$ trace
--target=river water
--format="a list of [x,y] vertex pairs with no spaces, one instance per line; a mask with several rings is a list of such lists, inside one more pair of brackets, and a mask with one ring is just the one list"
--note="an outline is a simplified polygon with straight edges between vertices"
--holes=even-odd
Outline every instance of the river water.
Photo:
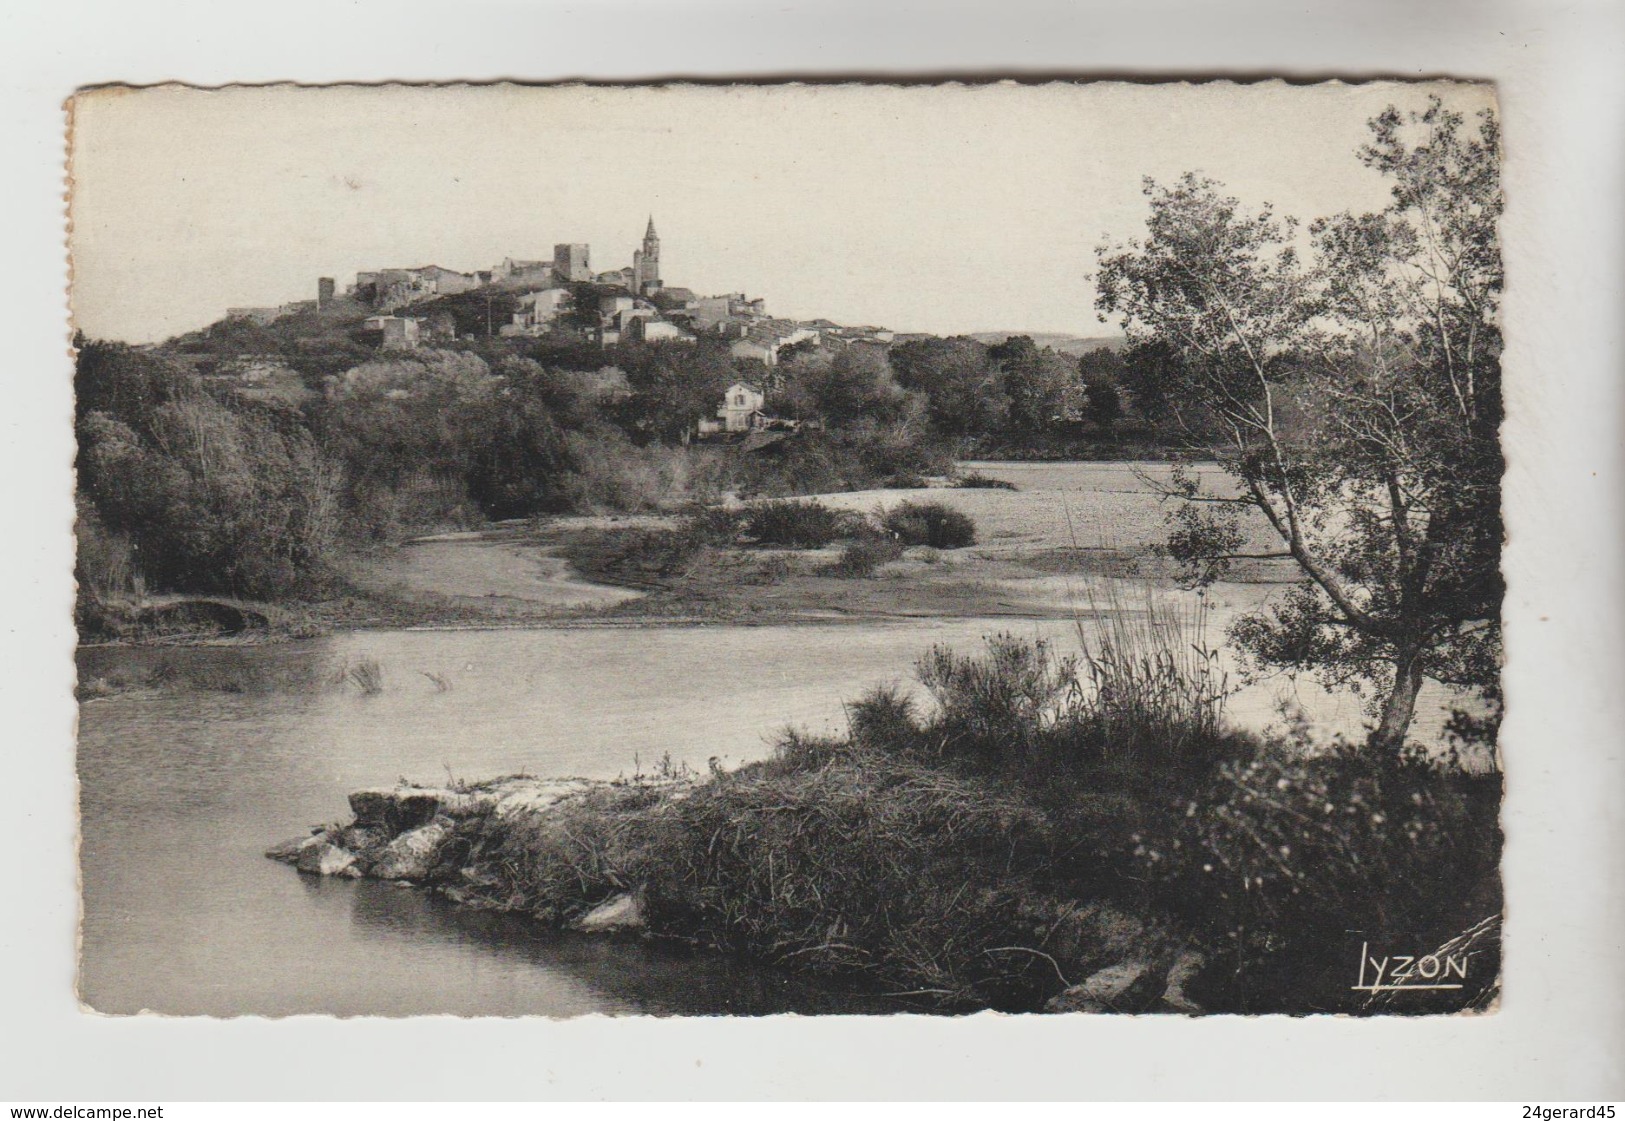
[[[287,644],[237,648],[87,649],[79,657],[85,679],[160,658],[178,679],[168,687],[91,701],[82,707],[79,758],[82,793],[84,910],[81,997],[98,1011],[212,1014],[576,1014],[585,1012],[736,1013],[863,1011],[876,1005],[723,958],[546,933],[526,921],[465,912],[425,893],[377,883],[313,879],[263,858],[264,848],[313,824],[345,818],[347,791],[404,777],[422,782],[518,772],[607,778],[654,768],[664,756],[703,771],[713,756],[726,766],[761,756],[785,724],[830,731],[843,725],[841,702],[877,681],[906,681],[912,661],[935,641],[970,650],[986,634],[1002,629],[1069,642],[1070,622],[1001,619],[794,627],[360,632]],[[333,680],[342,668],[369,657],[383,666],[383,690],[373,697]],[[1256,690],[1231,705],[1247,724],[1267,720],[1271,697]],[[1358,722],[1353,708],[1332,719]]]

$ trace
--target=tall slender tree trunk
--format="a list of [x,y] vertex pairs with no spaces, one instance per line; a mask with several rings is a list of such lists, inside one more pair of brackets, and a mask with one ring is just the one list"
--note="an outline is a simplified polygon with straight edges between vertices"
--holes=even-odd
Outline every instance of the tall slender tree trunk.
[[1423,680],[1421,647],[1407,645],[1400,649],[1396,662],[1395,678],[1390,692],[1384,702],[1380,720],[1369,741],[1372,749],[1395,756],[1403,747],[1405,738],[1414,715],[1417,699]]

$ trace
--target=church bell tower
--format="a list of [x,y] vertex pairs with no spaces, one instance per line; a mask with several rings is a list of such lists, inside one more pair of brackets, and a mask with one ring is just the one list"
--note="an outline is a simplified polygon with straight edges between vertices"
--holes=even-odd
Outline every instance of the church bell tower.
[[641,251],[635,255],[636,282],[639,294],[645,295],[650,294],[662,287],[660,272],[660,243],[651,215],[643,238]]

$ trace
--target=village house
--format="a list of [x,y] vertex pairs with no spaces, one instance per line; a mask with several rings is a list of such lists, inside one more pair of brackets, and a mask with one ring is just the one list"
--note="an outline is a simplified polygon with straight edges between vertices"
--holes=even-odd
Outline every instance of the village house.
[[551,260],[526,260],[506,258],[490,270],[491,283],[498,287],[509,289],[531,285],[550,285],[557,282],[555,262]]
[[569,301],[569,290],[564,288],[548,288],[524,294],[517,299],[518,309],[513,313],[511,323],[502,326],[498,332],[505,337],[543,335],[552,327]]
[[598,308],[601,318],[608,320],[621,313],[633,309],[639,302],[631,296],[624,293],[608,293],[599,296]]
[[436,295],[450,295],[473,290],[479,286],[479,279],[475,274],[464,273],[434,265],[430,265],[419,269],[409,270],[415,275]]
[[449,295],[473,290],[482,284],[480,274],[465,273],[435,265],[415,268],[400,268],[358,272],[350,294],[380,311],[389,312],[407,304],[441,295]]
[[804,341],[817,342],[820,336],[818,332],[786,320],[771,320],[746,329],[745,335],[730,345],[730,353],[735,357],[758,361],[767,366],[777,365],[779,352],[785,347]]
[[397,316],[374,317],[381,321],[382,336],[381,349],[387,351],[411,350],[417,348],[421,335],[421,325],[419,319]]
[[616,310],[602,315],[597,337],[600,346],[606,348],[622,341],[631,341],[638,337],[640,321],[655,318],[657,313],[653,307],[642,301],[633,301],[628,297],[606,297],[606,301],[611,299]]
[[380,311],[387,312],[433,295],[428,279],[417,275],[414,270],[402,269],[379,270],[358,272],[353,292],[356,297]]
[[847,327],[837,325],[820,332],[820,346],[834,353],[861,348],[868,348],[885,355],[895,338],[894,333],[885,329],[868,326]]
[[743,434],[746,438],[741,446],[746,450],[758,450],[804,427],[799,421],[771,416],[765,411],[766,396],[763,390],[747,382],[736,382],[728,388],[715,415],[716,419],[702,418],[697,422],[696,433],[700,438],[723,438],[732,441]]
[[763,392],[746,382],[736,382],[727,389],[721,407],[716,411],[717,420],[702,419],[698,425],[700,435],[709,435],[721,432],[738,433],[761,427],[767,418],[764,409],[766,398]]
[[673,341],[684,342],[695,342],[694,336],[676,324],[668,321],[647,316],[640,316],[630,321],[626,329],[626,335],[630,341],[647,342]]
[[764,300],[760,298],[751,299],[742,293],[736,292],[706,297],[694,297],[685,309],[691,317],[695,329],[702,332],[712,332],[727,324],[739,323],[741,335],[751,321],[764,317],[766,313]]

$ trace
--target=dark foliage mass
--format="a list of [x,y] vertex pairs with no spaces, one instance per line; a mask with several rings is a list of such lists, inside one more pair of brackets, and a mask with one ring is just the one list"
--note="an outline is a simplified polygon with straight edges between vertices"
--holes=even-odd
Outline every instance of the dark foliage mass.
[[902,544],[911,546],[922,545],[940,549],[958,549],[975,543],[975,525],[968,516],[940,502],[908,501],[885,512],[881,519],[882,528]]
[[820,574],[850,579],[865,579],[873,577],[882,566],[902,558],[904,551],[902,545],[893,539],[882,537],[874,537],[852,541],[844,547],[838,559],[818,569]]
[[817,501],[776,500],[755,505],[746,514],[744,529],[746,534],[760,544],[807,548],[820,548],[841,537],[853,535],[858,520],[851,515],[830,508]]
[[[724,386],[742,376],[723,347],[711,344],[626,346],[607,353],[568,338],[487,340],[459,319],[455,329],[474,338],[396,354],[357,342],[359,314],[337,324],[303,312],[268,327],[236,318],[155,349],[82,341],[77,377],[80,507],[80,581],[85,597],[103,599],[144,591],[211,592],[261,599],[323,595],[339,549],[397,540],[413,531],[564,511],[663,511],[716,499],[724,488],[765,496],[848,489],[948,470],[947,450],[910,418],[911,399],[892,383],[883,357],[841,363],[817,400],[836,409],[833,418],[761,454],[689,444],[695,420],[712,412]],[[464,319],[485,315],[482,293],[437,299],[430,311]]]
[[338,532],[338,478],[297,411],[259,402],[223,400],[187,371],[166,361],[122,347],[91,345],[82,350],[77,408],[78,468],[82,495],[80,587],[115,592],[108,583],[142,579],[157,586],[244,595],[273,596],[288,593],[322,577],[325,557]]
[[[1003,924],[1001,943],[1053,948],[1054,925],[1032,930],[1033,916],[1108,904],[1200,949],[1206,960],[1202,999],[1231,1011],[1360,1010],[1347,991],[1360,940],[1432,948],[1499,911],[1499,778],[1431,764],[1233,733],[1222,722],[1222,698],[1204,661],[1177,648],[1195,635],[1167,625],[1086,641],[1081,657],[1060,659],[1042,643],[995,635],[979,657],[936,648],[919,662],[918,674],[934,703],[927,709],[894,688],[878,688],[849,707],[851,733],[843,742],[787,738],[780,767],[816,773],[833,761],[883,757],[920,775],[940,773],[991,784],[1012,802],[1006,809],[1034,849],[1010,878],[998,880],[1006,908],[984,918]],[[999,979],[967,953],[950,973],[995,1005],[1011,984],[1059,987],[1041,972]],[[994,879],[984,865],[966,877],[973,886]],[[1478,963],[1480,987],[1495,977],[1494,963]],[[1153,955],[1156,936],[1146,933],[1134,953]],[[1450,993],[1459,1006],[1476,993]]]

